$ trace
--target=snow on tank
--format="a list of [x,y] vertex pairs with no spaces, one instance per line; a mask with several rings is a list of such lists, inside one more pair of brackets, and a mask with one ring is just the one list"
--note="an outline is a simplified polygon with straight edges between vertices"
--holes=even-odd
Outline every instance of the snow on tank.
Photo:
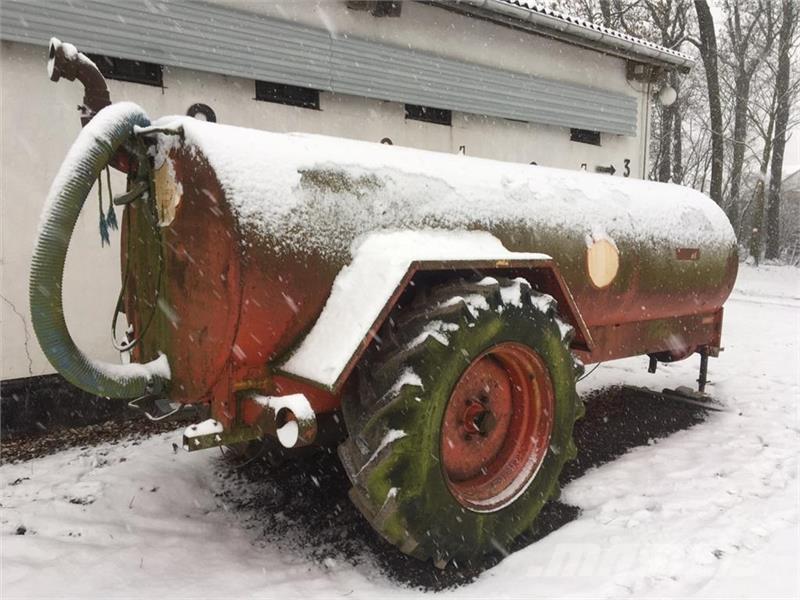
[[[153,128],[183,129],[186,143],[206,156],[241,224],[295,250],[317,250],[325,254],[348,254],[353,238],[375,229],[471,229],[512,223],[530,228],[555,228],[629,242],[666,244],[670,247],[734,246],[736,237],[723,211],[703,193],[677,185],[490,160],[309,134],[281,134],[199,121],[188,117],[165,117],[154,123]],[[161,142],[167,149],[175,143],[175,136],[161,136]]]

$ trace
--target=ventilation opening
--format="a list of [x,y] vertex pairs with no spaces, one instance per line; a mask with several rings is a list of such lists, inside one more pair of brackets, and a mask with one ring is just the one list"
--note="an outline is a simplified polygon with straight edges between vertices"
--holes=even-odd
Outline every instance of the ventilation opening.
[[435,108],[425,106],[409,104],[405,104],[405,119],[415,120],[443,125],[450,126],[452,122],[452,110]]
[[285,84],[260,81],[256,81],[256,100],[312,109],[319,109],[319,91],[311,88],[307,88]]
[[582,129],[572,128],[570,138],[571,141],[576,142],[599,146],[601,145],[601,135],[599,131],[594,131]]
[[160,87],[163,87],[163,65],[148,62],[94,54],[86,55],[94,62],[104,77],[110,79]]

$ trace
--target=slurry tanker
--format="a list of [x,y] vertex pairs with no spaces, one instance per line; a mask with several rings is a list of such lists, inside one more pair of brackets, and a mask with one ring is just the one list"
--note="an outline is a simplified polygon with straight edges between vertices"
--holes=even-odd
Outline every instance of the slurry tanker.
[[[82,130],[55,178],[43,213],[31,271],[30,302],[35,333],[50,362],[71,383],[96,395],[127,399],[156,419],[192,404],[201,407],[208,418],[186,429],[183,444],[190,451],[223,445],[255,454],[269,444],[290,450],[307,445],[334,446],[352,483],[350,498],[378,533],[405,553],[443,565],[507,545],[534,522],[543,505],[557,493],[559,472],[576,453],[571,430],[583,411],[575,386],[585,364],[648,354],[651,366],[700,354],[702,388],[708,358],[720,352],[723,305],[733,286],[738,266],[734,232],[720,208],[702,193],[675,185],[481,159],[313,135],[272,133],[178,117],[152,119],[134,103],[111,103],[105,82],[93,63],[71,45],[52,40],[48,67],[51,78],[79,79],[85,87]],[[128,364],[106,364],[87,357],[72,341],[63,316],[61,286],[67,249],[79,212],[96,179],[110,166],[127,174],[127,191],[113,200],[125,209],[121,226],[122,289],[117,309],[127,323],[125,337],[115,343],[131,358]]]

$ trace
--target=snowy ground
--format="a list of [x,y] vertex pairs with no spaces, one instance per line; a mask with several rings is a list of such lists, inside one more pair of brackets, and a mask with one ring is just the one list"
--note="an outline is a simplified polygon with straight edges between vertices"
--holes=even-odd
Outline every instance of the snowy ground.
[[[787,267],[742,267],[735,292],[726,306],[725,353],[711,364],[711,394],[726,406],[701,424],[653,444],[636,448],[621,458],[591,471],[566,486],[561,500],[583,509],[577,519],[502,561],[471,584],[439,593],[457,597],[799,597],[800,491],[798,475],[800,363],[800,271]],[[218,453],[172,453],[178,433],[159,435],[146,440],[70,450],[36,460],[0,467],[2,490],[0,597],[148,598],[223,597],[409,597],[423,593],[390,581],[366,561],[353,565],[341,559],[314,560],[307,553],[257,539],[236,511],[229,511],[219,496]],[[631,359],[602,366],[581,384],[581,392],[621,382],[658,389],[691,383],[696,376],[697,359],[660,367],[657,375],[646,374],[644,359]]]

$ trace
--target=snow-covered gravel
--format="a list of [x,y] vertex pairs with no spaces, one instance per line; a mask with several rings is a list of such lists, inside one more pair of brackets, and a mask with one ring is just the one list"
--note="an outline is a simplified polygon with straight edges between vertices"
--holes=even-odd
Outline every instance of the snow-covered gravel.
[[[798,597],[800,490],[798,483],[800,360],[800,271],[791,267],[743,267],[734,294],[726,306],[723,356],[711,362],[711,394],[726,406],[701,424],[648,446],[643,446],[578,478],[565,488],[561,500],[582,508],[579,518],[504,560],[469,585],[439,593],[459,597]],[[416,596],[422,592],[396,585],[365,563],[354,565],[333,559],[318,562],[274,544],[257,543],[215,494],[217,453],[173,453],[180,431],[147,439],[65,451],[44,458],[0,467],[2,490],[2,577],[0,597],[104,598],[344,597],[357,598]],[[696,376],[696,358],[646,373],[646,360],[639,358],[602,365],[580,385],[581,392],[622,382],[658,389],[691,383]]]

